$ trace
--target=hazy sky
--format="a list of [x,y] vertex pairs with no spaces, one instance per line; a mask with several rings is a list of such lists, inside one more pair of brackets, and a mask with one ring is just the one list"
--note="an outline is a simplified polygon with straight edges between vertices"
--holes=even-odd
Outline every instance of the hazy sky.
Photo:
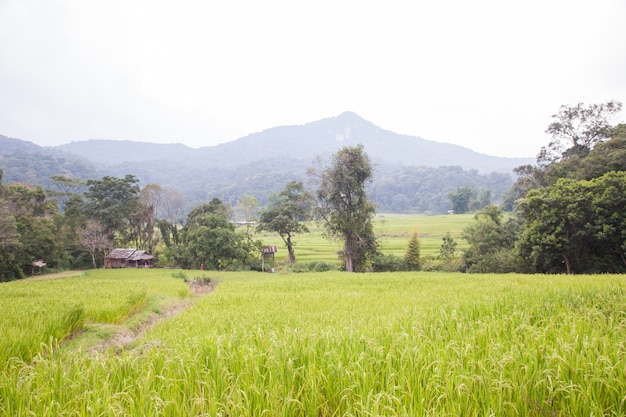
[[[550,138],[543,132],[562,104],[626,101],[626,1],[620,0],[472,0],[427,1],[287,0],[200,0],[196,1],[174,0],[0,0],[0,133],[46,146],[93,138],[178,143],[199,147],[225,142],[275,126],[301,124],[353,111],[382,128],[431,140],[459,144],[486,154],[506,156],[534,156]],[[625,110],[613,122],[626,121]]]

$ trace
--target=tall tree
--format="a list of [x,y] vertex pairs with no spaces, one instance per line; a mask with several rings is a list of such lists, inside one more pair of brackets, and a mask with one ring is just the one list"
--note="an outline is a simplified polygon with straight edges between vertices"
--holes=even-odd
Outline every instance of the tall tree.
[[137,202],[134,206],[129,218],[130,222],[130,237],[134,242],[134,246],[140,249],[145,250],[151,253],[153,252],[158,243],[158,233],[156,233],[156,224],[158,213],[158,208],[162,192],[161,187],[157,184],[150,184],[141,189]]
[[610,101],[606,103],[586,105],[579,103],[575,106],[562,106],[557,114],[552,116],[554,120],[548,127],[546,131],[552,138],[547,147],[542,148],[537,160],[543,164],[564,160],[574,155],[586,154],[596,145],[610,138],[611,126],[609,122],[610,117],[621,110],[622,103],[614,101]]
[[86,201],[86,212],[92,219],[96,220],[104,227],[111,240],[118,239],[118,243],[125,244],[130,236],[130,217],[136,205],[140,191],[138,184],[139,180],[132,175],[126,175],[123,179],[107,176],[104,177],[100,180],[87,180],[88,191],[85,193]]
[[309,231],[305,224],[301,221],[309,219],[312,205],[313,198],[311,194],[305,191],[302,182],[296,181],[290,181],[279,195],[279,199],[273,203],[261,213],[258,226],[256,231],[266,231],[278,233],[287,247],[289,256],[289,262],[293,264],[296,260],[294,248],[293,235],[300,233],[305,233]]
[[166,219],[169,223],[173,225],[178,223],[181,215],[185,202],[184,196],[180,191],[168,188],[163,188],[161,195],[159,213],[162,213],[164,219]]
[[4,192],[2,182],[2,171],[0,168],[0,282],[8,281],[24,277],[18,263],[16,257],[19,246],[19,237],[15,218],[8,208],[8,204],[4,199]]
[[470,210],[470,204],[471,200],[475,197],[476,191],[469,186],[465,186],[463,187],[457,187],[456,191],[449,193],[449,197],[451,201],[452,205],[452,209],[455,213],[460,214],[464,213]]
[[66,204],[77,195],[82,193],[85,191],[86,181],[77,178],[73,178],[63,175],[55,175],[51,177],[52,185],[48,191],[48,195],[57,199],[61,211],[64,211]]
[[343,258],[347,272],[365,271],[368,259],[377,253],[378,246],[373,229],[373,217],[375,213],[375,208],[368,198],[365,187],[372,177],[372,167],[369,157],[363,150],[363,145],[351,147],[344,147],[331,157],[331,165],[320,172],[312,170],[308,171],[313,179],[319,181],[316,193],[318,206],[316,211],[323,223],[329,236],[343,240]]
[[149,208],[152,212],[151,218],[155,220],[159,218],[159,210],[161,206],[161,202],[163,191],[162,187],[158,184],[149,184],[142,188],[139,194],[139,200],[145,207]]

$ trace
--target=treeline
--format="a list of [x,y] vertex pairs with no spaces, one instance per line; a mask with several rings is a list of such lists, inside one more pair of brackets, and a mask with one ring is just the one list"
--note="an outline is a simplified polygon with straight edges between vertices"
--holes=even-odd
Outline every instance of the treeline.
[[[510,174],[498,173],[481,174],[475,170],[465,170],[457,166],[448,166],[435,168],[423,167],[404,167],[393,169],[381,167],[374,177],[370,189],[372,200],[377,207],[378,211],[400,213],[440,214],[453,210],[460,212],[478,209],[488,204],[499,204],[505,199],[506,193],[514,182]],[[460,210],[454,206],[454,201],[450,199],[450,194],[456,193],[461,189],[470,189],[469,203],[473,203],[464,210]]]
[[[207,165],[200,168],[194,165],[186,166],[180,162],[168,160],[132,163],[123,163],[113,167],[101,167],[97,169],[88,162],[59,152],[34,152],[23,150],[17,150],[0,156],[0,166],[3,170],[6,183],[20,183],[35,186],[40,185],[46,190],[57,192],[59,187],[51,178],[59,176],[85,180],[108,176],[121,178],[130,173],[140,180],[140,185],[156,184],[180,191],[185,197],[184,215],[197,205],[216,197],[233,207],[241,196],[248,195],[255,197],[261,205],[268,204],[270,194],[278,193],[291,181],[308,182],[306,172],[313,161],[307,160],[265,159],[228,168]],[[489,192],[490,203],[500,204],[506,197],[506,193],[514,183],[513,173],[480,173],[475,170],[466,170],[458,166],[427,167],[423,166],[392,166],[379,164],[373,167],[372,179],[367,185],[367,190],[378,211],[402,213],[441,214],[454,209],[448,193],[454,192],[460,187],[470,187],[476,195],[473,201],[478,201],[481,193]],[[480,208],[473,204],[472,209]]]
[[102,267],[106,254],[114,247],[130,247],[145,250],[156,255],[161,266],[198,267],[204,262],[211,269],[254,269],[259,267],[258,254],[260,242],[254,242],[236,230],[232,221],[232,208],[215,198],[196,207],[182,220],[184,198],[179,191],[152,184],[140,188],[138,179],[131,175],[120,178],[106,176],[98,180],[83,181],[60,176],[53,179],[56,185],[64,190],[50,195],[40,186],[32,187],[17,183],[3,184],[0,169],[0,281],[18,279],[36,271],[41,266],[33,263],[38,260],[43,261],[48,269],[77,269]]
[[[609,102],[597,105],[563,106],[546,131],[552,135],[552,141],[540,151],[536,166],[522,166],[517,169],[519,176],[502,208],[488,207],[476,215],[476,222],[465,230],[464,237],[471,245],[464,254],[462,268],[469,272],[592,273],[626,273],[626,167],[626,125],[611,126],[608,121],[611,116],[621,110],[621,103]],[[502,209],[512,208],[513,214],[505,220]]]

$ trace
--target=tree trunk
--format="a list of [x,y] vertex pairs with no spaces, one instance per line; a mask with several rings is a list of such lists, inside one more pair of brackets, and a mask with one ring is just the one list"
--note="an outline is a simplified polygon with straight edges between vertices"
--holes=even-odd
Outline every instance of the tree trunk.
[[566,274],[571,274],[571,265],[569,259],[566,257],[564,257],[564,261],[566,268]]
[[294,251],[292,242],[290,236],[285,240],[287,246],[289,257],[289,263],[293,263],[292,264],[296,262],[295,252]]
[[354,245],[354,241],[349,234],[345,234],[344,237],[345,241],[344,242],[344,259],[346,266],[346,272],[354,272],[354,258],[355,254]]

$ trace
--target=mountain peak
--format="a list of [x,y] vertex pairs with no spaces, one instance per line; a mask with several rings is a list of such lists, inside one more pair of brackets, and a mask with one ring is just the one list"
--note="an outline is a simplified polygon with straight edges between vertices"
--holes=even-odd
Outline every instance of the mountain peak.
[[366,120],[364,119],[354,112],[350,111],[346,111],[337,116],[337,119],[357,120]]

